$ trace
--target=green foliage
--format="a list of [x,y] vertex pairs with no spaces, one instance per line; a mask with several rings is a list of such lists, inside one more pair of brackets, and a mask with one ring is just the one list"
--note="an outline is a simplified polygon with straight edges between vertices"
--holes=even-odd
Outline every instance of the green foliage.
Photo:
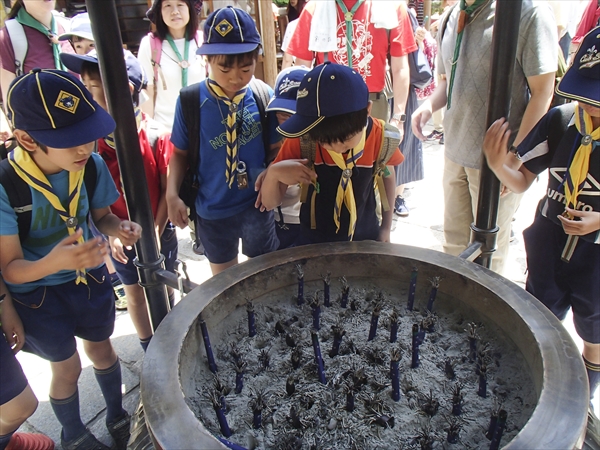
[[272,0],[273,3],[279,7],[287,7],[289,3],[289,0]]

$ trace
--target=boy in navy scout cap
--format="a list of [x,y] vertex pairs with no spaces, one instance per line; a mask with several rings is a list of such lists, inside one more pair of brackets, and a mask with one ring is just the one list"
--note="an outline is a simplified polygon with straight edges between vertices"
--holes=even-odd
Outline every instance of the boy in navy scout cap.
[[[80,81],[66,72],[36,69],[13,81],[6,97],[8,114],[19,145],[2,164],[2,186],[0,192],[0,269],[12,296],[15,308],[23,323],[26,338],[23,349],[50,361],[53,376],[50,387],[50,403],[62,427],[61,444],[65,450],[84,448],[109,449],[96,439],[80,420],[77,381],[82,368],[74,336],[83,339],[84,350],[93,363],[95,375],[107,404],[106,415],[107,427],[119,449],[125,449],[129,436],[129,414],[122,408],[120,363],[109,340],[114,328],[115,314],[113,292],[103,260],[109,249],[101,238],[93,238],[87,223],[88,215],[103,234],[118,237],[127,246],[134,245],[141,233],[141,227],[132,221],[121,220],[110,212],[109,206],[117,200],[119,194],[101,157],[93,152],[95,140],[111,133],[115,126],[114,121],[92,98]],[[14,195],[15,185],[22,196],[30,195],[30,206],[15,209]],[[29,220],[21,213],[30,209]],[[4,177],[8,174],[13,187]]]
[[[296,110],[296,100],[298,89],[303,78],[310,70],[304,66],[293,66],[281,71],[277,77],[275,85],[274,94],[265,110],[275,112],[279,125],[283,124]],[[300,232],[300,223],[299,216],[301,203],[300,202],[300,189],[299,185],[293,185],[288,187],[281,204],[274,210],[274,214],[276,222],[276,231],[280,242],[279,249],[287,248],[295,244]]]
[[[297,244],[354,240],[376,240],[389,242],[393,211],[388,206],[394,202],[395,179],[393,166],[400,164],[403,159],[396,142],[381,168],[378,163],[385,139],[384,122],[369,116],[371,104],[367,87],[360,74],[347,66],[325,63],[314,68],[302,78],[297,94],[296,113],[278,127],[280,132],[287,137],[275,161],[268,169],[260,191],[261,207],[269,210],[279,206],[287,186],[299,183],[303,184],[302,204],[300,214],[301,229]],[[381,225],[378,220],[374,182],[379,182],[386,189],[380,189],[384,206]],[[308,154],[302,150],[307,144],[310,148]]]
[[575,101],[549,110],[517,148],[506,148],[510,134],[506,119],[499,119],[488,129],[484,142],[484,150],[488,164],[502,183],[518,194],[529,188],[539,173],[549,170],[547,195],[540,201],[533,224],[523,232],[528,266],[527,290],[548,307],[560,320],[564,319],[569,309],[573,310],[575,329],[584,342],[583,358],[588,374],[591,400],[600,383],[600,128],[600,26],[588,33],[582,42],[571,66],[556,88],[557,94]]
[[[169,140],[170,134],[163,126],[143,113],[139,107],[139,96],[145,84],[145,75],[141,65],[131,52],[124,50],[124,56],[134,108],[140,149],[142,156],[156,233],[159,238],[161,252],[165,258],[165,268],[173,272],[178,251],[178,244],[175,227],[168,221],[165,197],[167,164],[172,151],[172,145]],[[152,329],[148,314],[147,304],[143,289],[139,284],[138,271],[133,262],[136,256],[134,248],[127,249],[117,237],[110,237],[111,256],[117,273],[124,286],[129,313],[138,335],[142,348],[146,351],[152,336]],[[108,109],[96,51],[92,51],[86,55],[61,54],[61,60],[69,70],[81,75],[83,83],[90,91],[95,101],[105,109]],[[111,207],[111,211],[121,219],[125,219],[129,217],[122,186],[121,178],[113,136],[109,135],[97,141],[98,152],[106,164],[119,193],[119,198]],[[169,300],[172,307],[174,302],[173,288],[168,288]]]
[[[242,239],[242,252],[251,258],[278,249],[278,241],[272,212],[262,212],[253,208],[258,194],[253,188],[257,178],[278,148],[281,138],[276,129],[277,125],[274,114],[270,114],[263,126],[251,83],[259,54],[260,38],[252,17],[239,8],[226,7],[215,11],[207,18],[204,30],[204,42],[196,53],[208,56],[209,78],[198,85],[200,102],[200,137],[199,148],[191,148],[187,130],[193,125],[186,122],[182,105],[185,89],[181,94],[177,104],[171,140],[175,148],[169,164],[166,196],[170,221],[180,227],[185,227],[188,221],[187,208],[179,194],[191,154],[197,154],[199,161],[196,171],[199,189],[195,204],[197,213],[196,228],[214,275],[238,262],[239,239]],[[267,99],[273,94],[269,87]]]

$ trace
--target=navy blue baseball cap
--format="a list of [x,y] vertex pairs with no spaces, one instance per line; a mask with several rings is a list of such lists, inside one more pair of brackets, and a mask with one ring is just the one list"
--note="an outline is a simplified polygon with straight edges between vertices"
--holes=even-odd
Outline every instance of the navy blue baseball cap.
[[281,111],[293,114],[296,112],[296,98],[298,89],[303,78],[310,70],[304,66],[293,66],[283,70],[277,77],[275,85],[274,94],[265,111]]
[[600,27],[596,27],[587,34],[582,41],[570,67],[558,84],[556,88],[556,93],[563,97],[579,101],[595,107],[600,107]]
[[[123,51],[129,81],[134,87],[135,92],[139,93],[142,89],[146,87],[147,81],[143,68],[135,56],[128,50]],[[96,49],[92,49],[88,54],[84,55],[64,53],[60,53],[61,62],[71,71],[80,75],[83,61],[98,64],[98,58]]]
[[250,52],[254,50],[262,43],[255,22],[249,14],[241,9],[230,6],[216,10],[209,15],[204,26],[204,42],[197,50],[197,54],[204,55],[214,55],[241,54]]
[[278,131],[285,137],[299,137],[305,134],[327,117],[336,116],[358,111],[367,108],[369,100],[368,88],[361,75],[353,69],[347,66],[329,62],[317,66],[304,75],[297,92],[296,113],[278,127]]
[[113,132],[115,123],[111,116],[93,100],[92,96],[82,83],[70,73],[58,70],[36,69],[12,81],[6,97],[8,116],[13,128],[25,131],[35,140],[47,146],[55,148],[70,148],[92,142]]

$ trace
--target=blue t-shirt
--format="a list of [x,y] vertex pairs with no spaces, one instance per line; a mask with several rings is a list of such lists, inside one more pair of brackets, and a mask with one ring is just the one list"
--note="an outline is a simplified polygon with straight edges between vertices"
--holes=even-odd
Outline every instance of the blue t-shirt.
[[[31,226],[27,239],[21,244],[25,260],[35,261],[44,257],[62,240],[68,236],[68,231],[64,222],[54,208],[40,192],[30,187],[32,198],[32,213]],[[78,223],[83,230],[83,236],[86,241],[93,237],[86,220],[90,205],[93,210],[109,206],[117,200],[119,196],[106,165],[100,156],[96,154],[91,154],[97,168],[97,181],[93,199],[90,204],[87,197],[87,191],[83,182],[77,214]],[[53,286],[74,280],[76,276],[75,271],[63,270],[36,281],[20,284],[7,283],[10,291],[21,293],[31,291],[40,286]],[[17,216],[10,204],[4,187],[0,185],[0,235],[14,235],[18,234]],[[62,171],[56,174],[47,175],[48,180],[58,194],[64,206],[68,196],[69,171]]]
[[[249,87],[237,115],[238,119],[238,152],[239,160],[245,163],[248,176],[248,189],[238,190],[236,180],[229,189],[225,175],[227,150],[226,123],[228,108],[225,103],[216,99],[209,91],[204,81],[200,84],[200,162],[198,170],[199,190],[196,205],[198,215],[205,219],[212,220],[227,218],[239,213],[255,203],[257,195],[254,189],[254,184],[258,176],[264,169],[265,152],[262,135],[263,132],[258,109],[252,92]],[[189,146],[188,131],[183,115],[180,101],[178,98],[176,109],[171,141],[177,148],[187,151]],[[276,130],[277,122],[275,113],[269,113],[269,141],[272,145],[282,139]],[[269,95],[273,93],[269,87]]]

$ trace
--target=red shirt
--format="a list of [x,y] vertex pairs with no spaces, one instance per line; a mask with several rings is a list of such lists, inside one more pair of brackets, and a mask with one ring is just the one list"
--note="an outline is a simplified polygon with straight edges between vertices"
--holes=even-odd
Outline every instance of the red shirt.
[[[167,174],[167,168],[169,160],[173,150],[173,146],[170,141],[170,134],[165,134],[160,136],[156,143],[156,156],[149,142],[145,129],[146,119],[144,115],[138,134],[139,138],[140,148],[142,155],[153,216],[155,219],[161,195],[161,187],[160,174]],[[115,184],[120,195],[118,200],[111,207],[111,211],[122,220],[129,219],[128,213],[122,188],[121,178],[115,149],[106,144],[104,138],[98,141],[98,152],[102,157],[106,163]],[[135,173],[130,175],[135,177]]]
[[[23,26],[27,42],[27,52],[24,63],[23,72],[25,75],[35,68],[48,69],[56,69],[55,64],[52,44],[48,37],[39,31],[28,26]],[[15,63],[15,55],[11,40],[6,28],[0,29],[0,58],[2,68],[12,73],[16,72]],[[61,52],[74,53],[71,45],[68,40],[61,43]],[[65,33],[60,23],[57,23],[57,30],[59,34]]]
[[[370,18],[371,0],[366,0],[357,10],[354,15],[352,43],[353,51],[353,68],[361,74],[371,92],[381,92],[385,85],[385,74],[388,51],[392,57],[401,57],[418,49],[414,39],[410,19],[404,3],[400,3],[397,8],[398,20],[398,26],[390,30],[375,27]],[[315,7],[315,1],[310,1],[302,12],[295,32],[290,42],[287,52],[298,58],[306,60],[313,60],[313,52],[308,49],[311,22]],[[337,38],[338,50],[329,54],[328,59],[337,63],[347,65],[348,61],[346,47],[346,28],[341,8],[336,5],[338,22],[337,31]],[[324,54],[319,52],[316,56],[316,64],[321,64],[324,60]],[[343,0],[349,11],[357,0]]]

